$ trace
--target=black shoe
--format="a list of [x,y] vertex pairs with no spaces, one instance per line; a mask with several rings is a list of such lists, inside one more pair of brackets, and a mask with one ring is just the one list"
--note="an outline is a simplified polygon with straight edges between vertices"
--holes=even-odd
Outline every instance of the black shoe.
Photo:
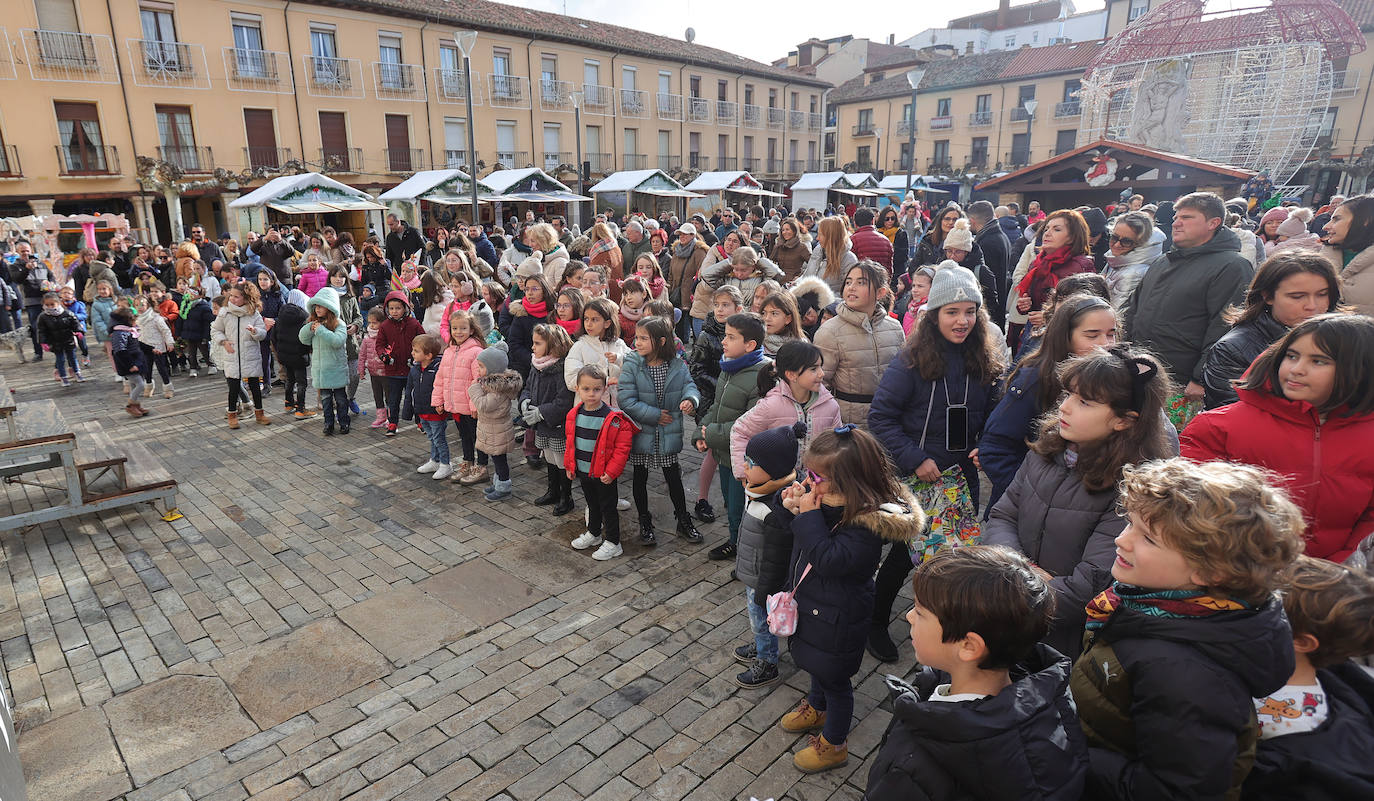
[[525,466],[534,469],[538,469],[546,466],[547,465],[542,456],[535,455],[537,456],[526,456],[524,462]]
[[881,662],[888,663],[896,662],[899,657],[897,646],[888,635],[887,624],[871,624],[867,641],[867,650],[873,657]]
[[781,680],[777,665],[764,662],[756,659],[750,665],[749,669],[739,674],[735,678],[736,685],[748,689],[758,689],[772,686]]
[[755,661],[757,657],[757,651],[756,644],[752,642],[738,647],[733,650],[733,656],[736,661],[746,665],[749,665]]
[[281,387],[285,385],[283,380],[278,379],[270,382],[270,386]]
[[657,544],[656,533],[653,526],[652,517],[648,515],[641,515],[639,518],[639,525],[640,529],[639,538],[640,544],[651,547]]
[[736,555],[736,545],[728,541],[710,550],[708,554],[709,559],[715,561],[734,559]]
[[547,475],[547,491],[533,501],[534,505],[540,506],[557,505],[561,497],[560,476],[560,468],[554,465],[546,465]]
[[341,424],[339,428],[339,435],[345,435],[349,434],[351,429],[350,425]]
[[325,426],[323,432],[324,436],[333,436],[335,432],[335,428],[333,424]]
[[689,543],[698,544],[703,541],[703,536],[694,526],[689,515],[686,515],[677,517],[677,526],[676,530],[678,535]]
[[558,501],[554,506],[552,511],[555,516],[562,516],[572,511],[575,507],[572,498],[570,487],[564,487],[560,492],[560,496]]
[[707,499],[703,498],[697,501],[694,508],[694,513],[698,520],[705,523],[713,523],[716,519],[716,515],[711,505]]

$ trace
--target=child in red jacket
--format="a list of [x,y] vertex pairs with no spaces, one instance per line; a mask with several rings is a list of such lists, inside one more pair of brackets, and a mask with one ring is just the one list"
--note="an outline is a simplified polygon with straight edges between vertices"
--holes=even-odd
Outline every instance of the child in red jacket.
[[386,318],[379,327],[375,341],[377,357],[382,364],[382,373],[386,381],[387,424],[386,437],[396,436],[401,402],[409,373],[408,363],[414,338],[424,333],[422,326],[410,313],[409,299],[404,292],[393,290],[387,294],[385,301]]
[[592,555],[595,560],[605,561],[622,555],[619,530],[617,481],[628,460],[634,435],[639,429],[625,414],[604,402],[608,380],[605,368],[598,364],[587,364],[577,372],[576,387],[579,403],[567,414],[564,465],[569,478],[578,477],[588,508],[588,530],[571,542],[573,548],[579,550],[600,546]]

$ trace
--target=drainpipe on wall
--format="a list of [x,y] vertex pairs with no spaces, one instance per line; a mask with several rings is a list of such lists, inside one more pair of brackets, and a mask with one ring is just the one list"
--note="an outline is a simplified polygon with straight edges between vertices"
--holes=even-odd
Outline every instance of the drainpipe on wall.
[[[130,138],[131,155],[137,157],[137,148],[132,121],[132,112],[127,91],[127,85],[116,46],[115,55],[115,63],[125,108],[125,116]],[[151,204],[147,209],[140,208],[136,216],[148,218],[144,220],[147,226],[147,232],[151,238],[156,238],[155,225],[151,215]],[[110,0],[106,0],[107,15],[112,39],[116,39],[112,9]],[[177,223],[173,224],[173,233],[180,237],[180,211],[179,201],[175,204]],[[169,220],[171,220],[173,207],[169,205]],[[140,199],[142,199],[142,182],[139,180],[140,192]]]
[[[527,41],[526,51],[527,59],[527,72],[529,76],[531,92],[529,115],[531,131],[530,136],[531,148],[529,152],[531,163],[537,163],[535,156],[537,150],[535,146],[536,142],[534,107],[534,90],[535,72],[533,68],[531,50],[533,43],[538,40],[533,38]],[[523,165],[513,164],[509,166],[516,170]],[[542,82],[542,73],[540,78]]]
[[424,35],[431,20],[426,19],[421,30],[422,84],[426,87],[425,109],[427,136],[430,146],[432,168],[437,166],[434,156],[434,136],[432,122],[432,111],[428,96],[428,88],[429,84],[425,42]]

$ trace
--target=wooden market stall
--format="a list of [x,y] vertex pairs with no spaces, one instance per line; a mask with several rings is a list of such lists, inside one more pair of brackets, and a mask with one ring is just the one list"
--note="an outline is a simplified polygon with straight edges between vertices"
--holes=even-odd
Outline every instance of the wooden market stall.
[[[451,227],[456,220],[471,220],[472,185],[470,176],[458,169],[440,169],[417,172],[395,187],[379,195],[377,199],[385,204],[395,213],[430,235],[436,226]],[[494,191],[485,181],[476,181],[480,216],[483,206],[489,206],[491,201],[483,201],[480,196],[489,195]],[[491,214],[487,213],[483,222],[492,222]]]
[[[240,230],[264,230],[267,224],[287,223],[301,225],[303,229],[311,231],[330,225],[338,231],[350,231],[356,243],[365,241],[369,227],[369,212],[385,211],[387,207],[374,200],[372,196],[319,173],[308,172],[295,175],[279,177],[229,203],[229,208],[240,215]],[[372,221],[377,231],[384,231],[379,218]]]
[[746,171],[715,171],[702,173],[684,188],[688,191],[698,193],[704,197],[687,199],[687,214],[701,213],[709,217],[716,208],[731,202],[749,201],[762,204],[771,203],[771,198],[784,198],[784,194],[764,189],[763,184]]
[[596,199],[596,207],[599,212],[610,208],[618,215],[634,210],[642,212],[653,218],[666,211],[685,219],[685,207],[681,201],[704,196],[688,190],[661,170],[655,169],[642,170],[622,171],[611,174],[588,190]]
[[886,195],[870,173],[847,174],[839,171],[822,173],[804,173],[790,188],[793,210],[803,209],[824,210],[829,203],[840,206],[857,205],[876,205],[877,199]]
[[575,209],[577,204],[592,199],[575,192],[539,168],[526,168],[495,171],[480,179],[479,185],[484,184],[491,189],[489,193],[478,198],[494,204],[493,219],[499,223],[511,216],[522,218],[525,211],[533,211],[536,216],[562,215],[570,219],[576,218]]

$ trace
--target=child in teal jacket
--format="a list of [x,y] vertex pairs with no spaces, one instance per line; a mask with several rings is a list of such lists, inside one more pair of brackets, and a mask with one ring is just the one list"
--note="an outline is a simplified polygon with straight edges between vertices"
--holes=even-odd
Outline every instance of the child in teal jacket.
[[310,371],[311,378],[321,396],[321,404],[325,419],[324,435],[334,435],[336,414],[341,435],[349,433],[351,423],[347,392],[349,372],[347,354],[347,327],[340,318],[339,294],[327,285],[306,303],[310,321],[299,330],[299,341],[312,348]]

